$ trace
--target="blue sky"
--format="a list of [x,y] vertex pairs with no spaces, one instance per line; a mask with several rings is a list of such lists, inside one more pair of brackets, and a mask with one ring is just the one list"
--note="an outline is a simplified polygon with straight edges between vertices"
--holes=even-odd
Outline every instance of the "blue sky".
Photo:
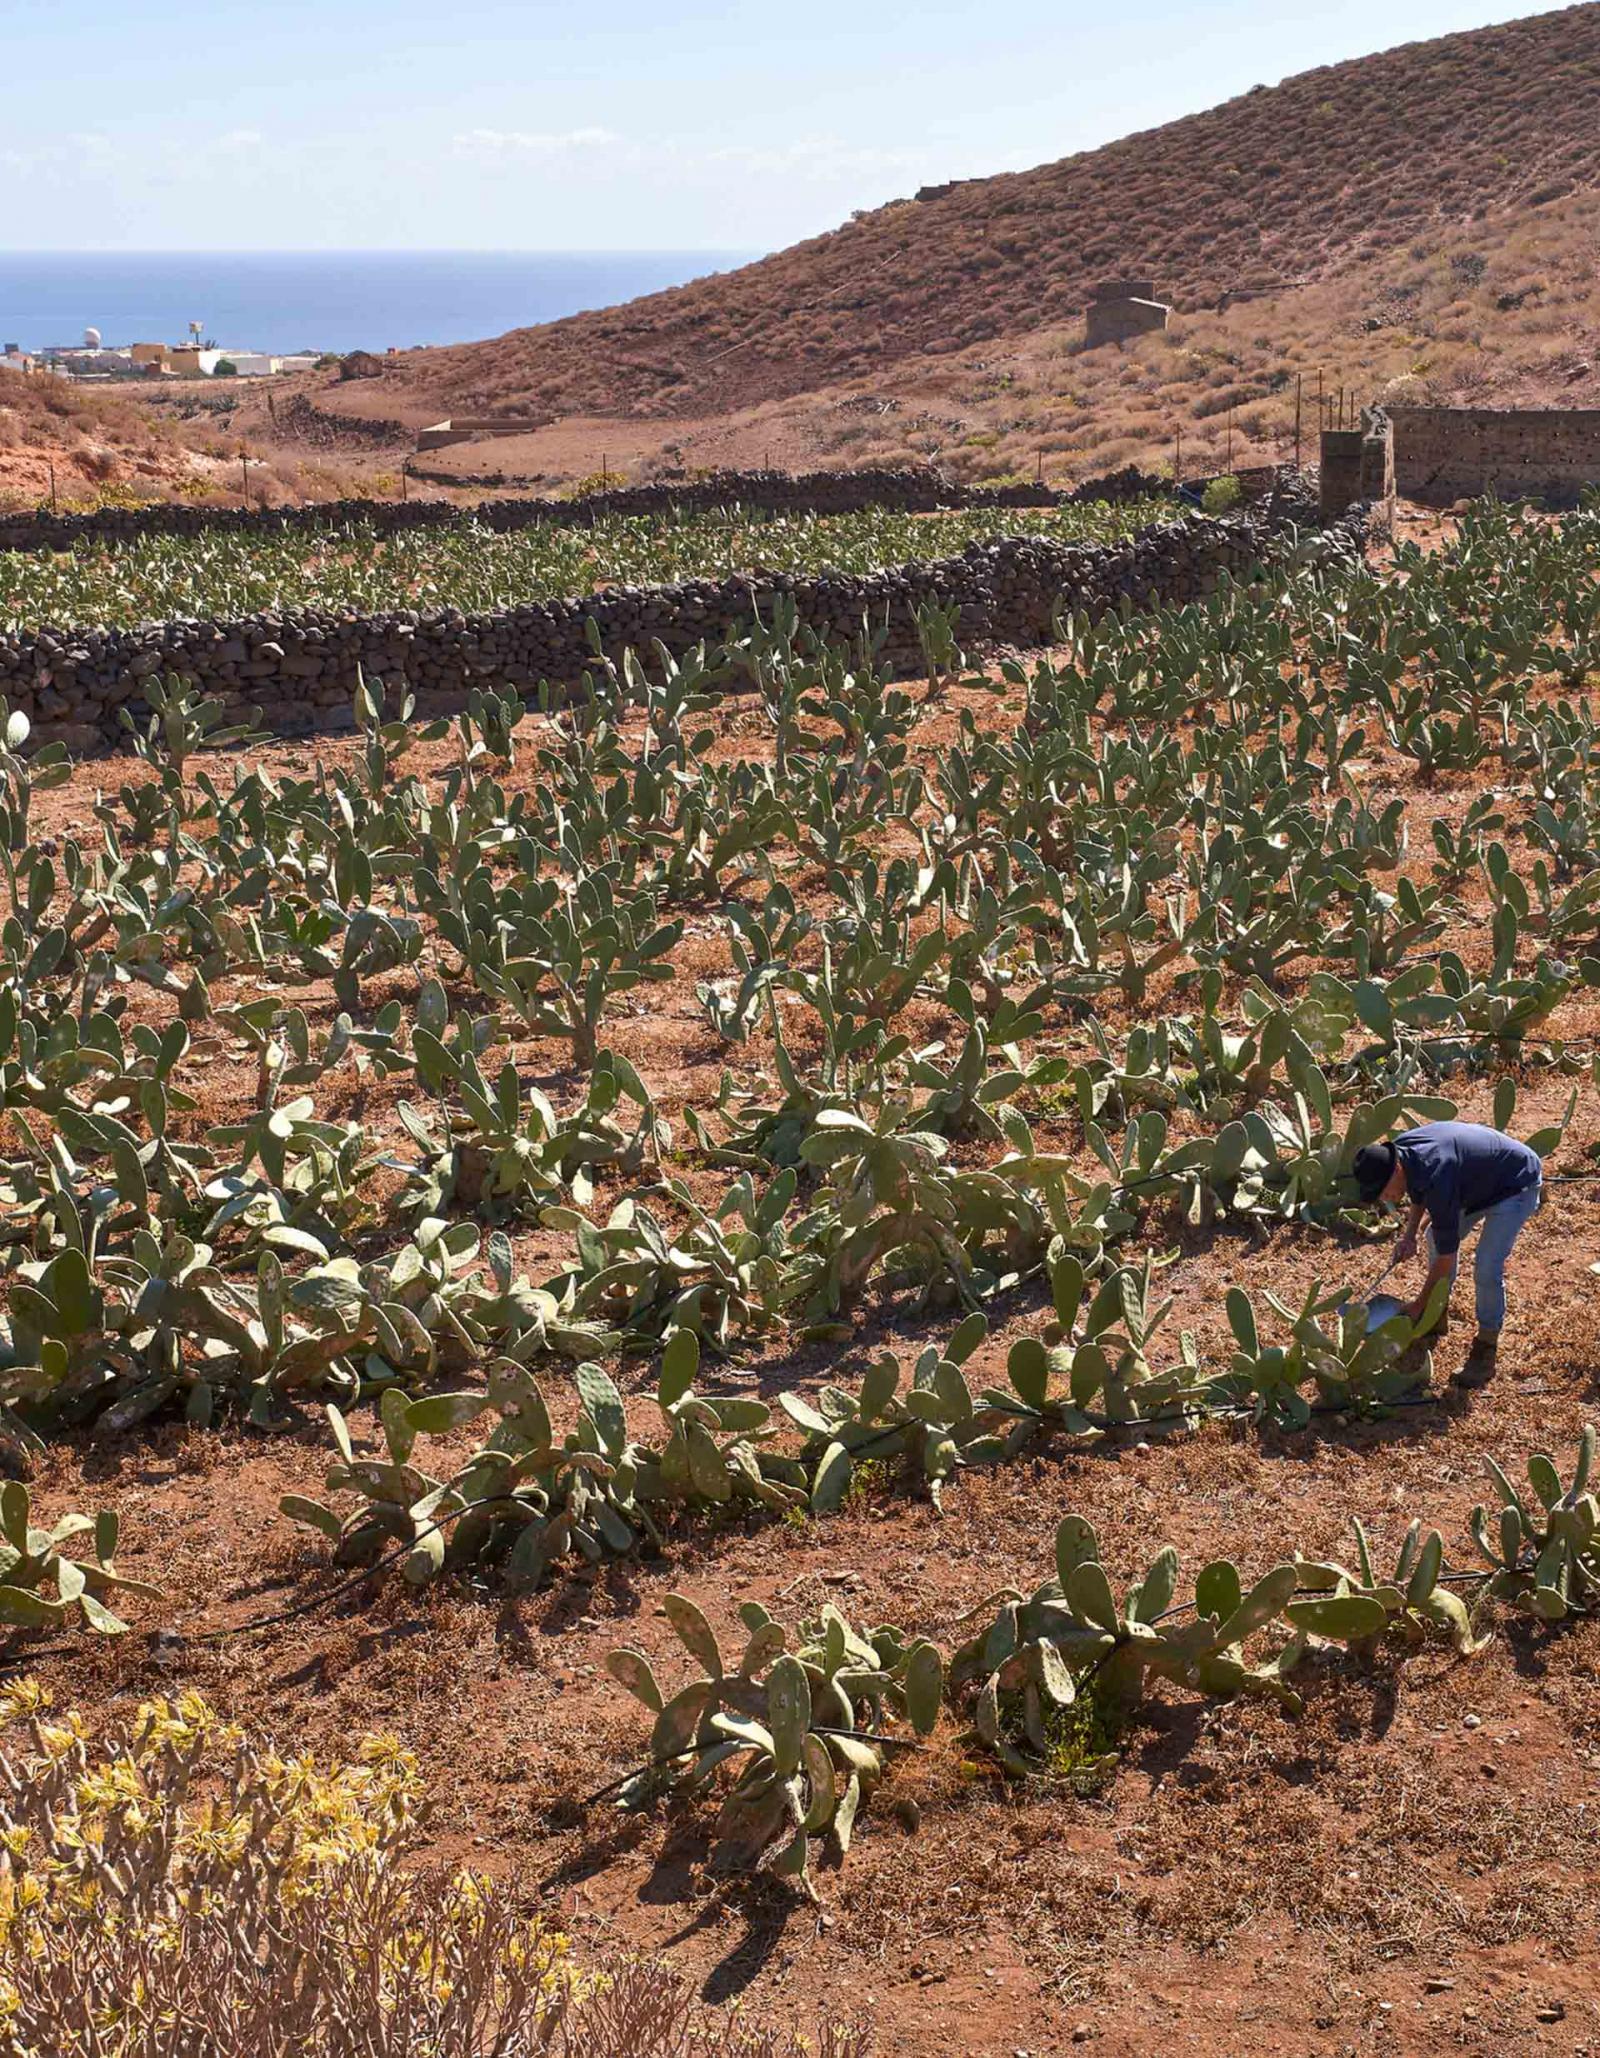
[[1455,0],[1350,0],[1340,9],[1275,0],[1116,0],[927,0],[921,5],[815,0],[779,7],[748,0],[612,0],[599,7],[534,0],[20,0],[0,0],[0,242],[11,248],[171,250],[348,248],[763,249],[778,247],[933,180],[1023,168],[1168,120],[1309,67],[1530,11]]

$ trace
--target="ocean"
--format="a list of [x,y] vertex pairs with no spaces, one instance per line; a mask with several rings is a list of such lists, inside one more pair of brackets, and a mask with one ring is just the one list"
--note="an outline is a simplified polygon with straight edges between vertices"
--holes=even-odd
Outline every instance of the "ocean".
[[203,323],[204,336],[227,348],[275,353],[386,348],[476,340],[580,311],[607,306],[750,261],[756,252],[550,252],[0,253],[0,343],[15,342],[30,351],[81,342],[86,327],[97,328],[107,346],[143,341],[184,342],[192,320]]

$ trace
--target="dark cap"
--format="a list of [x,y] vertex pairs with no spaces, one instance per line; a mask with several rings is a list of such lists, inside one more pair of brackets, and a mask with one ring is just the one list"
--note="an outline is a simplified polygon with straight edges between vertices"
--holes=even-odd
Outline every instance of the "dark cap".
[[1351,1169],[1363,1203],[1371,1204],[1377,1201],[1392,1177],[1397,1160],[1396,1150],[1392,1141],[1364,1146],[1356,1152]]

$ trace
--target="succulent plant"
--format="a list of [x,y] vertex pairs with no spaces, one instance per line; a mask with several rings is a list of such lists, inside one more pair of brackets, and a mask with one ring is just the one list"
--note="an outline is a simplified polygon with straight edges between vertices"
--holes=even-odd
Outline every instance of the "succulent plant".
[[[30,1496],[26,1485],[14,1480],[0,1484],[0,1623],[15,1630],[48,1627],[66,1620],[75,1608],[91,1630],[118,1635],[128,1628],[103,1598],[120,1592],[136,1598],[161,1599],[160,1589],[119,1573],[114,1562],[120,1529],[117,1516],[106,1510],[94,1518],[76,1512],[62,1516],[48,1532],[32,1525]],[[85,1560],[68,1556],[61,1547],[80,1535],[93,1538],[93,1558]],[[53,1582],[54,1596],[43,1590]]]
[[1521,1493],[1493,1459],[1485,1459],[1501,1503],[1496,1517],[1481,1504],[1473,1509],[1470,1526],[1475,1544],[1493,1570],[1489,1591],[1545,1622],[1561,1622],[1570,1614],[1591,1612],[1600,1591],[1600,1500],[1592,1487],[1597,1443],[1597,1430],[1590,1424],[1583,1432],[1570,1484],[1564,1485],[1555,1463],[1542,1453],[1527,1460],[1529,1493]]
[[653,1716],[649,1760],[618,1789],[618,1806],[635,1809],[662,1792],[693,1796],[709,1788],[724,1768],[738,1768],[718,1811],[713,1863],[731,1869],[764,1868],[812,1890],[808,1869],[813,1843],[830,1833],[841,1854],[847,1853],[859,1810],[883,1774],[886,1724],[907,1719],[916,1735],[928,1735],[936,1725],[942,1697],[942,1659],[933,1644],[884,1628],[864,1637],[831,1605],[793,1636],[759,1604],[745,1601],[738,1610],[746,1641],[731,1671],[705,1614],[685,1595],[669,1594],[663,1611],[699,1673],[669,1697],[644,1654],[630,1648],[610,1653],[607,1669]]

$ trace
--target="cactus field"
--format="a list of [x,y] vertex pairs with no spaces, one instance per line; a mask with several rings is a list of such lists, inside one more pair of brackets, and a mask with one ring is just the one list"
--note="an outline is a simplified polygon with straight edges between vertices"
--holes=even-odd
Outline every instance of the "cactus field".
[[[922,611],[925,677],[892,678],[868,623],[854,649],[819,643],[780,610],[730,645],[632,654],[539,706],[487,687],[455,715],[423,721],[397,682],[358,682],[352,735],[277,742],[171,679],[152,679],[123,753],[75,762],[0,707],[0,1687],[0,2047],[33,2058],[94,1954],[82,1911],[161,1900],[139,1838],[186,1805],[185,1748],[297,1817],[328,1806],[328,1851],[362,1848],[487,1874],[498,1982],[539,1985],[508,1909],[539,1916],[540,1953],[658,1952],[694,1996],[863,2054],[1230,2053],[1600,2053],[1600,1342],[1600,591],[1600,507],[1540,518],[1487,505],[1369,553],[1291,532],[1258,574],[1189,605],[1060,624],[1044,653],[969,655],[958,618]],[[1137,508],[1033,516],[621,522],[544,538],[405,537],[314,564],[302,544],[161,545],[0,563],[0,617],[68,621],[246,607],[304,577],[325,604],[490,604],[533,580],[564,589],[723,570],[748,547],[848,569],[1054,522],[1135,524]],[[1472,1294],[1366,1327],[1396,1231],[1348,1176],[1361,1144],[1454,1112],[1527,1138],[1555,1181],[1517,1248],[1496,1376],[1461,1388]],[[472,1896],[441,1902],[429,1943],[470,1984]],[[313,1768],[379,1732],[364,1769],[291,1778],[236,1740],[248,1731]],[[143,2058],[165,2048],[130,2000],[113,2040],[50,2047]],[[222,1833],[199,1836],[208,1909],[229,1907]],[[151,1698],[113,1777],[92,1742]],[[359,1809],[403,1795],[405,1851]],[[254,1923],[280,1881],[257,1855],[246,1869]]]
[[575,528],[546,522],[504,534],[475,522],[385,535],[349,522],[312,534],[229,533],[111,543],[80,542],[67,552],[0,552],[0,629],[63,626],[132,627],[147,620],[229,618],[262,610],[306,607],[364,613],[406,608],[479,612],[625,584],[655,584],[757,571],[776,574],[862,573],[959,552],[966,546],[1020,533],[1091,545],[1120,539],[1151,520],[1171,518],[1170,505],[1133,501],[1034,509],[996,508],[917,515],[876,508],[853,514],[776,514],[737,508],[711,513],[612,515]]

